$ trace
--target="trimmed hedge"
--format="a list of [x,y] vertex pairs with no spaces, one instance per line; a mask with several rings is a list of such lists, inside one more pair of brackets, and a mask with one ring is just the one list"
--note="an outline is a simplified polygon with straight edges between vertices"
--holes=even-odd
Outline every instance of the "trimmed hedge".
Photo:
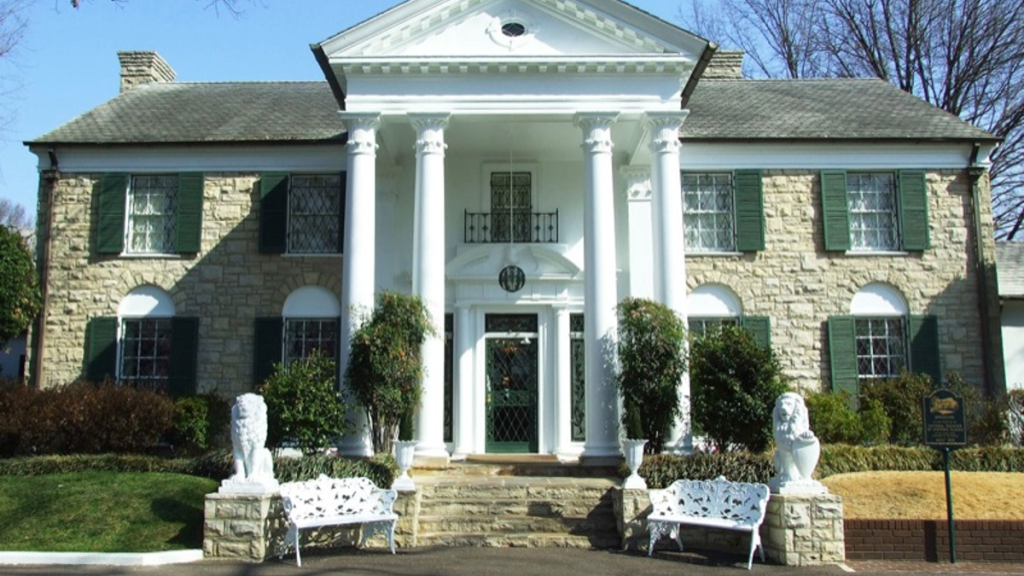
[[[6,459],[0,460],[0,476],[30,476],[98,470],[118,472],[156,472],[184,474],[221,480],[230,476],[232,468],[230,451],[213,451],[198,458],[183,458],[169,459],[150,456],[108,454],[104,455],[43,456]],[[380,486],[390,486],[397,475],[397,468],[391,455],[377,456],[367,459],[351,459],[335,456],[317,455],[299,458],[279,457],[274,459],[275,475],[280,482],[314,479],[322,474],[338,478],[366,476]]]
[[[705,480],[723,476],[734,481],[766,483],[774,473],[772,455],[768,453],[729,452],[710,454],[701,453],[685,457],[663,454],[646,457],[638,472],[647,481],[649,488],[664,488],[675,480],[683,478]],[[820,479],[836,474],[869,471],[937,471],[943,469],[942,452],[926,447],[904,447],[892,446],[864,447],[837,444],[823,446],[815,476]],[[1004,447],[982,447],[957,450],[951,453],[951,468],[958,471],[989,472],[1024,472],[1024,449]]]

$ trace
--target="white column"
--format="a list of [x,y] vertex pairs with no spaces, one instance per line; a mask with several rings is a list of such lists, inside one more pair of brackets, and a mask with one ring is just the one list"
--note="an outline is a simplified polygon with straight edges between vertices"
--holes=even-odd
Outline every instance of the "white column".
[[[339,374],[343,376],[347,367],[352,334],[368,316],[374,306],[376,237],[376,133],[380,123],[380,116],[376,114],[342,112],[341,116],[348,131],[344,236],[343,243],[340,343]],[[349,417],[349,431],[342,443],[341,450],[344,455],[368,456],[373,454],[364,411],[356,409]]]
[[417,456],[448,459],[448,455],[443,436],[444,390],[444,353],[443,330],[445,299],[445,150],[444,133],[450,115],[428,114],[409,114],[417,135],[415,147],[416,157],[413,267],[413,293],[422,299],[434,324],[436,335],[427,339],[422,348],[424,374],[422,399],[416,425]]
[[582,460],[602,463],[619,456],[618,396],[615,381],[617,314],[616,246],[611,128],[617,118],[616,112],[577,113],[575,122],[583,131],[584,173],[585,316],[586,439]]
[[627,206],[629,253],[629,270],[630,296],[650,299],[654,298],[653,271],[652,195],[651,170],[648,165],[622,168],[621,173],[627,180]]
[[571,406],[572,398],[570,330],[570,313],[568,309],[563,307],[556,307],[554,311],[555,321],[554,337],[555,403],[554,409],[555,415],[555,454],[569,456],[573,452],[571,444],[572,440],[572,417]]
[[[679,131],[689,111],[683,110],[675,112],[652,112],[647,115],[648,128],[651,134],[652,186],[652,205],[654,240],[654,289],[655,299],[673,310],[685,324],[688,318],[685,243],[681,187]],[[690,424],[690,380],[687,372],[679,383],[679,391],[682,401],[682,414],[673,427],[666,450],[673,452],[687,452],[692,450],[692,434]]]
[[454,397],[453,432],[454,448],[452,453],[463,455],[472,453],[476,451],[474,428],[475,395],[473,386],[474,382],[474,337],[472,308],[465,305],[457,305],[455,310],[454,325],[454,344],[453,355],[456,363],[454,373],[455,382],[453,388]]

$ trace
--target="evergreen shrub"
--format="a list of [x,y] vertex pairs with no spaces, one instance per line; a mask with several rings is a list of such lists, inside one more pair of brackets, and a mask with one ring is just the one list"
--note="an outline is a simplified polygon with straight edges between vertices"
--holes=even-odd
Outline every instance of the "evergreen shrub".
[[891,424],[881,405],[876,400],[866,400],[857,411],[852,409],[849,395],[845,390],[834,393],[812,392],[805,394],[805,402],[808,409],[810,428],[823,444],[864,444],[873,445],[887,442]]
[[727,325],[709,331],[691,342],[692,418],[716,447],[724,451],[739,449],[760,452],[767,450],[773,443],[772,414],[776,399],[788,389],[777,357],[771,348],[759,345],[749,331],[741,327]]
[[267,404],[268,446],[279,447],[287,443],[293,443],[305,454],[323,452],[345,433],[347,408],[339,391],[336,365],[334,361],[315,350],[306,358],[292,361],[289,365],[276,364],[273,373],[259,390]]
[[174,400],[174,421],[167,440],[174,448],[176,453],[187,454],[200,453],[226,440],[230,417],[230,404],[223,398],[215,394],[202,394],[183,397]]

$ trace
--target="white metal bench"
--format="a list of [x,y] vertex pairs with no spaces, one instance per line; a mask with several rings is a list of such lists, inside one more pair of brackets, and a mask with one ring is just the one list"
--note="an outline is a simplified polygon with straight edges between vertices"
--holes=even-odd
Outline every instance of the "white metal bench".
[[680,532],[680,525],[684,524],[751,532],[751,542],[747,569],[751,568],[755,548],[759,549],[761,560],[765,560],[758,529],[765,517],[769,493],[767,484],[731,482],[722,477],[711,481],[689,480],[678,480],[665,489],[649,491],[653,511],[647,519],[650,536],[649,555],[653,553],[655,543],[666,533],[676,540],[681,552],[683,548]]
[[286,516],[289,523],[289,529],[279,554],[283,557],[290,543],[294,545],[297,565],[301,566],[299,531],[304,528],[349,525],[363,525],[363,535],[360,545],[364,544],[374,533],[381,532],[387,535],[392,554],[395,554],[394,539],[395,526],[398,516],[392,509],[397,496],[396,490],[379,488],[369,479],[364,477],[336,479],[321,475],[318,479],[300,482],[281,483],[280,491]]

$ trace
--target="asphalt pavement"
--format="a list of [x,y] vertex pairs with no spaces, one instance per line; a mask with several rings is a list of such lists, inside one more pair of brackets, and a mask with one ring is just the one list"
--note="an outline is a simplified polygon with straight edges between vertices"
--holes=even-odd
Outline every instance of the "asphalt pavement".
[[752,574],[758,576],[839,576],[850,574],[933,574],[937,573],[972,574],[1024,574],[1024,564],[980,564],[962,563],[955,565],[906,562],[851,562],[844,566],[788,567],[761,564],[756,560],[751,572],[745,571],[745,559],[735,555],[712,555],[695,552],[680,553],[660,552],[653,558],[633,552],[552,548],[435,548],[400,549],[394,556],[386,551],[344,549],[303,551],[303,567],[296,567],[293,555],[256,564],[221,561],[211,561],[150,567],[136,566],[0,566],[0,575],[25,576],[120,575],[167,576],[173,575],[220,576],[288,576],[342,574],[357,576],[696,576]]

